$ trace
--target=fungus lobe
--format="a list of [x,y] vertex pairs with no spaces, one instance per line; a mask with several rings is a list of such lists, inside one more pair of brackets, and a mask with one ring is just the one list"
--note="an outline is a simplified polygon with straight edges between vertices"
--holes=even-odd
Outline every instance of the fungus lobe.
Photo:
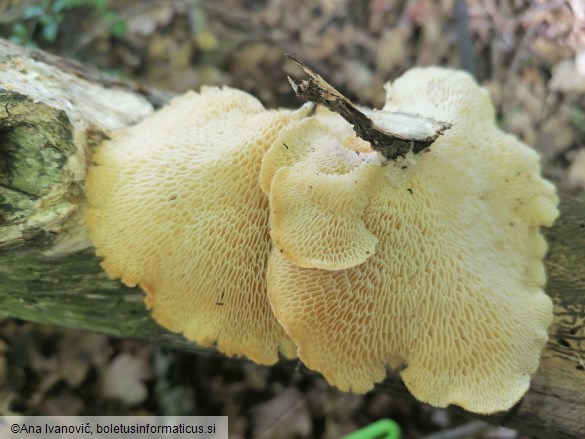
[[273,316],[266,294],[266,271],[271,244],[268,229],[268,201],[260,188],[258,177],[262,157],[282,127],[305,116],[307,109],[268,111],[252,96],[234,89],[204,88],[200,94],[189,93],[176,99],[167,107],[135,126],[115,134],[114,138],[99,147],[93,157],[95,165],[90,169],[88,179],[88,228],[104,267],[111,277],[120,279],[129,286],[139,285],[148,292],[145,301],[157,323],[204,346],[216,345],[219,350],[229,355],[244,355],[259,363],[268,364],[277,362],[279,349],[288,357],[295,356],[295,347]]
[[[276,316],[298,347],[299,359],[341,389],[363,393],[385,378],[387,365],[398,368],[407,387],[417,399],[442,408],[453,403],[473,412],[488,413],[509,409],[528,389],[530,377],[536,370],[552,316],[551,300],[543,291],[545,276],[542,260],[547,247],[538,227],[551,225],[557,215],[557,199],[553,185],[541,178],[537,154],[512,136],[502,133],[495,125],[494,111],[488,96],[466,73],[436,68],[411,69],[387,88],[388,100],[383,111],[410,113],[451,124],[425,154],[408,154],[393,161],[382,160],[377,153],[354,153],[344,146],[345,140],[318,118],[287,125],[264,158],[261,172],[262,186],[270,199],[272,236],[275,242],[268,269],[268,296]],[[277,149],[281,139],[285,139],[289,149]]]

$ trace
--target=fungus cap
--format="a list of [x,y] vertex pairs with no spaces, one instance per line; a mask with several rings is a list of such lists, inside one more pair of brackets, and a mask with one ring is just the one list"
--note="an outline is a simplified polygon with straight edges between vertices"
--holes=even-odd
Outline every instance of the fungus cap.
[[[365,261],[374,252],[378,238],[368,231],[361,219],[367,200],[367,192],[372,183],[368,167],[356,166],[367,159],[376,162],[377,156],[373,153],[360,153],[345,147],[330,136],[330,130],[316,119],[306,119],[291,129],[284,129],[277,138],[274,145],[264,157],[260,175],[261,186],[266,193],[270,192],[270,232],[276,248],[298,266],[331,269],[349,268]],[[352,146],[361,147],[360,142],[348,142]],[[302,139],[298,138],[299,130],[303,132]],[[288,143],[294,143],[294,148],[289,148]],[[310,143],[301,140],[310,138]],[[344,138],[343,130],[340,139]]]
[[228,88],[204,88],[200,94],[189,93],[174,100],[170,105],[139,124],[120,133],[97,149],[88,178],[88,198],[90,207],[87,216],[87,224],[99,256],[104,257],[103,266],[112,278],[120,278],[129,286],[140,285],[147,293],[145,301],[157,323],[204,346],[216,345],[219,350],[230,355],[244,355],[259,363],[269,364],[277,361],[279,348],[288,357],[295,356],[295,347],[273,316],[266,295],[266,269],[271,245],[268,230],[268,201],[260,188],[258,177],[262,157],[282,127],[304,116],[307,111],[266,111],[256,99],[246,93]]
[[[516,139],[499,131],[495,124],[493,109],[487,94],[467,74],[439,68],[412,69],[388,87],[389,98],[383,110],[415,114],[452,124],[450,129],[437,139],[428,152],[384,163],[371,155],[358,155],[342,148],[342,139],[318,119],[302,121],[284,129],[278,137],[287,141],[287,150],[276,141],[262,163],[262,185],[269,194],[274,237],[287,222],[297,222],[293,245],[280,238],[271,254],[268,275],[268,296],[277,318],[297,345],[299,358],[310,368],[321,372],[329,382],[342,389],[363,393],[386,376],[386,365],[404,368],[400,375],[415,398],[442,408],[453,403],[473,412],[488,413],[509,409],[528,389],[531,374],[535,373],[552,317],[551,299],[543,293],[545,243],[538,226],[550,226],[556,217],[558,202],[553,185],[540,177],[539,155]],[[360,254],[353,266],[340,269],[322,264],[305,264],[305,260],[327,260],[340,248],[337,236],[353,236],[356,228],[376,240],[374,252],[368,255],[356,244]],[[329,186],[329,195],[314,203],[310,187]],[[347,196],[350,177],[360,175],[353,202]],[[283,209],[279,198],[288,191],[296,202]],[[344,216],[348,202],[355,211],[354,225]],[[318,162],[319,175],[302,174]],[[299,263],[297,250],[293,256],[288,246],[305,250]],[[336,224],[327,220],[340,211],[344,215]],[[325,223],[330,239],[318,237]],[[320,239],[318,247],[302,240]]]

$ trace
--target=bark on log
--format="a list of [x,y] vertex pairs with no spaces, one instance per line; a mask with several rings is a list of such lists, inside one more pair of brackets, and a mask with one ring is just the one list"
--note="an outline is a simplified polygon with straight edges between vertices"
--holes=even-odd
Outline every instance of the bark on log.
[[[111,130],[130,125],[149,114],[169,99],[169,95],[148,90],[135,84],[113,80],[78,64],[35,50],[24,49],[0,40],[0,317],[11,317],[107,333],[119,337],[139,339],[187,351],[198,351],[202,349],[158,327],[151,319],[142,302],[143,296],[140,290],[127,288],[109,279],[100,267],[83,226],[85,170],[93,147],[106,138]],[[585,438],[585,267],[585,196],[561,194],[561,218],[546,234],[549,242],[547,291],[555,303],[555,316],[539,370],[533,379],[531,389],[519,404],[508,412],[482,418],[488,421],[518,429],[528,434],[544,438]],[[386,391],[410,397],[399,379],[393,376],[377,388]]]

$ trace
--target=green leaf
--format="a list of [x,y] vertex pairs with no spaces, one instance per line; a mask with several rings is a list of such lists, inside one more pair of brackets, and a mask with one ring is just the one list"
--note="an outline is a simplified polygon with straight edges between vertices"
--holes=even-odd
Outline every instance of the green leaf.
[[23,19],[28,19],[40,17],[44,15],[46,15],[46,11],[44,7],[42,6],[29,6],[27,7],[26,7],[23,13]]
[[113,37],[118,38],[122,38],[127,35],[127,31],[128,31],[126,23],[120,20],[115,22],[110,26],[110,32]]
[[59,29],[59,23],[53,21],[46,24],[42,27],[42,36],[44,40],[48,42],[53,43],[56,41]]
[[27,27],[24,23],[19,22],[12,25],[11,35],[9,36],[9,40],[14,43],[17,44],[30,47],[36,47],[36,45],[31,41],[29,31]]
[[71,7],[71,0],[56,0],[51,3],[51,9],[52,11],[57,13],[62,11]]

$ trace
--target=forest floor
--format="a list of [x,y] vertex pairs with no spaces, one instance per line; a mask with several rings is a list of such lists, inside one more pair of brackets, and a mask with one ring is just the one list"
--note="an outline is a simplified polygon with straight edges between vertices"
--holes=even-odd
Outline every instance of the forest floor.
[[[578,0],[438,0],[310,0],[300,3],[283,0],[149,1],[127,0],[47,0],[43,2],[0,0],[0,36],[87,63],[111,74],[177,93],[207,85],[228,85],[249,91],[269,107],[300,107],[285,76],[293,69],[284,59],[284,52],[293,53],[354,101],[365,106],[380,107],[384,100],[383,84],[414,66],[437,65],[468,69],[490,92],[500,126],[534,147],[543,157],[543,174],[565,190],[577,192],[585,188],[585,2]],[[514,430],[482,424],[463,415],[373,392],[363,396],[336,391],[322,379],[304,376],[283,365],[268,368],[218,355],[191,355],[133,341],[14,320],[0,321],[0,414],[71,415],[83,414],[202,415],[229,415],[230,438],[299,438],[334,439],[381,418],[392,418],[400,424],[404,438],[527,438]],[[468,432],[453,430],[463,425]]]

